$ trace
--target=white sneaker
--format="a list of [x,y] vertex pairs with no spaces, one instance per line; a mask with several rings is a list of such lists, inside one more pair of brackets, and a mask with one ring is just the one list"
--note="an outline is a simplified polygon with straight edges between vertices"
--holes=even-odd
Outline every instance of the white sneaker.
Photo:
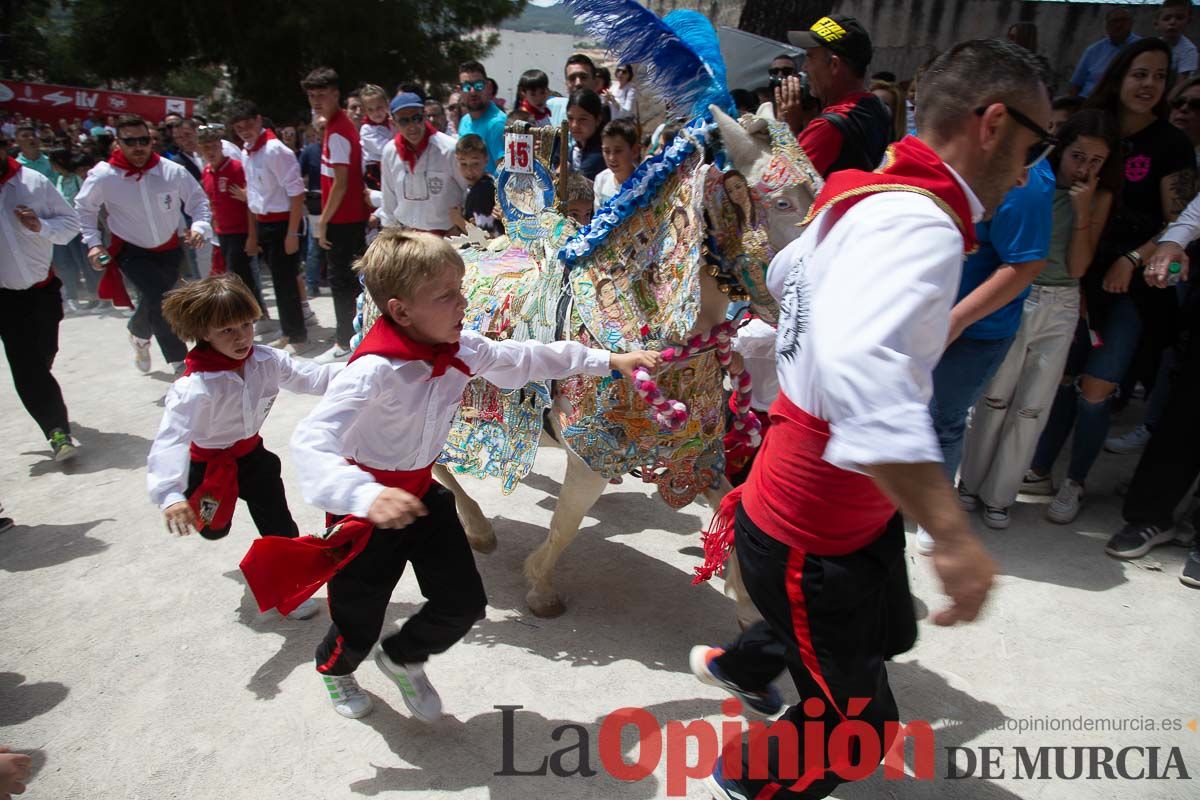
[[935,547],[935,543],[933,538],[922,526],[917,526],[916,535],[917,550],[922,555],[928,556],[932,554]]
[[1150,440],[1152,433],[1143,423],[1122,436],[1109,437],[1105,442],[1104,449],[1111,453],[1128,455],[1141,452]]
[[151,370],[150,340],[144,340],[129,334],[129,340],[134,352],[134,365],[141,373],[147,373]]
[[355,719],[363,717],[371,711],[373,704],[371,698],[362,690],[353,674],[339,676],[327,675],[322,674],[321,677],[335,710],[344,717]]
[[990,528],[1000,530],[1007,529],[1010,524],[1010,516],[1008,508],[985,506],[982,517],[984,523]]
[[1076,518],[1079,512],[1084,494],[1084,486],[1068,478],[1063,483],[1054,499],[1047,508],[1046,513],[1047,519],[1058,524],[1068,524]]
[[396,685],[400,689],[404,702],[415,717],[425,722],[432,722],[440,718],[442,711],[442,702],[440,696],[428,679],[424,671],[424,664],[397,664],[380,647],[376,652],[375,659],[378,666]]
[[967,512],[971,512],[977,509],[979,504],[979,500],[978,496],[968,492],[961,482],[957,486],[957,495],[959,503],[963,510]]
[[313,359],[315,362],[324,364],[338,362],[348,360],[353,351],[349,348],[343,348],[339,345],[335,345],[325,352],[317,356]]
[[303,300],[301,305],[302,307],[302,315],[304,323],[308,326],[312,326],[317,324],[316,314],[311,308],[308,300]]
[[286,615],[286,618],[290,620],[307,620],[318,614],[320,609],[320,604],[315,598],[309,598],[302,603],[295,609]]

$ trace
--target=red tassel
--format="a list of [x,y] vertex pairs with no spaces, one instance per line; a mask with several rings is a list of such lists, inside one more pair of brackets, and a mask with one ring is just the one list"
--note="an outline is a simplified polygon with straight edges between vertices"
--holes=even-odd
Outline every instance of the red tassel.
[[735,514],[741,500],[743,487],[739,486],[730,491],[723,499],[708,527],[702,534],[702,543],[706,561],[700,566],[695,568],[695,576],[692,582],[694,586],[708,580],[718,571],[722,569],[734,545],[735,521]]

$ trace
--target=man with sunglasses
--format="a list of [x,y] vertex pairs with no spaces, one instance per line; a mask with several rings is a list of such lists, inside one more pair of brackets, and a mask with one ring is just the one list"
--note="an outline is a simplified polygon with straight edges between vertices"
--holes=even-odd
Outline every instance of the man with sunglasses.
[[384,227],[399,226],[445,236],[454,226],[450,214],[451,209],[462,206],[467,187],[458,168],[455,156],[456,139],[436,130],[425,114],[425,104],[417,94],[401,93],[394,98],[389,107],[399,132],[383,149],[381,166],[382,200],[379,216]]
[[[786,79],[798,75],[795,59],[790,55],[781,53],[772,60],[768,67],[769,84],[772,94],[776,93]],[[775,101],[771,100],[760,105],[756,112],[757,116],[767,119],[776,119]]]
[[[1013,103],[1004,106],[1011,123],[1039,137],[1025,152],[1026,176],[1019,185],[1008,192],[994,214],[975,225],[979,248],[965,260],[954,306],[951,311],[948,345],[933,373],[933,396],[929,407],[947,478],[952,482],[962,460],[967,417],[1002,364],[1019,329],[1024,303],[1032,284],[1044,267],[1050,246],[1056,178],[1047,156],[1054,145],[1054,138]],[[967,511],[978,506],[977,487],[958,484],[959,501]],[[917,528],[917,549],[928,556],[934,549],[934,540],[924,528]],[[998,527],[1005,525],[1000,514],[987,514],[984,519]],[[989,108],[981,104],[973,113],[982,116]]]
[[[181,262],[179,216],[183,209],[193,220],[182,242],[193,249],[212,237],[210,206],[201,185],[181,166],[154,153],[150,129],[140,116],[128,115],[117,119],[117,148],[108,161],[93,166],[76,197],[76,208],[80,216],[84,243],[89,247],[88,258],[94,268],[108,273],[101,281],[101,295],[110,299],[119,279],[116,269],[138,289],[139,299],[128,327],[136,368],[145,373],[151,369],[150,338],[156,338],[163,356],[177,374],[182,374],[187,348],[173,332],[161,313],[162,296],[178,283]],[[99,223],[100,207],[106,208],[112,246],[105,248]]]
[[504,157],[504,137],[506,114],[493,102],[485,68],[478,61],[467,61],[459,66],[460,93],[466,110],[458,125],[458,136],[476,134],[483,139],[488,149],[488,173],[494,176],[496,172],[496,163]]

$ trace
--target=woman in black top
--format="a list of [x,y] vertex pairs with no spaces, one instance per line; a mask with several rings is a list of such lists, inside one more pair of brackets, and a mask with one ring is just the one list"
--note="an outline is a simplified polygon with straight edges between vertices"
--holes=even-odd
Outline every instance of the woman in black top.
[[1121,135],[1124,161],[1124,184],[1098,246],[1096,258],[1083,280],[1087,325],[1074,355],[1084,363],[1076,397],[1063,396],[1056,402],[1034,460],[1034,473],[1027,477],[1027,484],[1049,485],[1048,472],[1074,423],[1075,432],[1067,478],[1046,513],[1051,520],[1065,525],[1077,516],[1083,494],[1083,483],[1101,449],[1109,429],[1109,402],[1129,368],[1143,335],[1155,354],[1171,339],[1176,308],[1175,293],[1148,287],[1140,269],[1155,249],[1157,236],[1185,207],[1195,192],[1195,161],[1188,137],[1167,122],[1166,90],[1173,80],[1170,47],[1159,39],[1142,39],[1121,50],[1111,63],[1085,106],[1111,113]]
[[571,149],[570,160],[571,170],[581,174],[591,182],[606,166],[602,152],[601,131],[608,120],[604,104],[598,94],[588,89],[581,89],[572,93],[569,98],[567,108],[567,120],[574,143]]

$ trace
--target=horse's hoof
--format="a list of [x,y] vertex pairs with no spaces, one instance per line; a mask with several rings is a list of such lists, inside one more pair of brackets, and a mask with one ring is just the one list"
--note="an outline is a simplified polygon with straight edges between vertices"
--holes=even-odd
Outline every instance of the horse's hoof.
[[494,531],[489,531],[486,536],[475,538],[468,536],[469,544],[474,551],[481,554],[489,554],[496,550],[497,544],[497,540]]
[[530,590],[526,597],[527,604],[531,612],[536,616],[542,618],[551,618],[559,616],[565,612],[566,608],[556,592],[552,590],[543,594],[535,590]]

